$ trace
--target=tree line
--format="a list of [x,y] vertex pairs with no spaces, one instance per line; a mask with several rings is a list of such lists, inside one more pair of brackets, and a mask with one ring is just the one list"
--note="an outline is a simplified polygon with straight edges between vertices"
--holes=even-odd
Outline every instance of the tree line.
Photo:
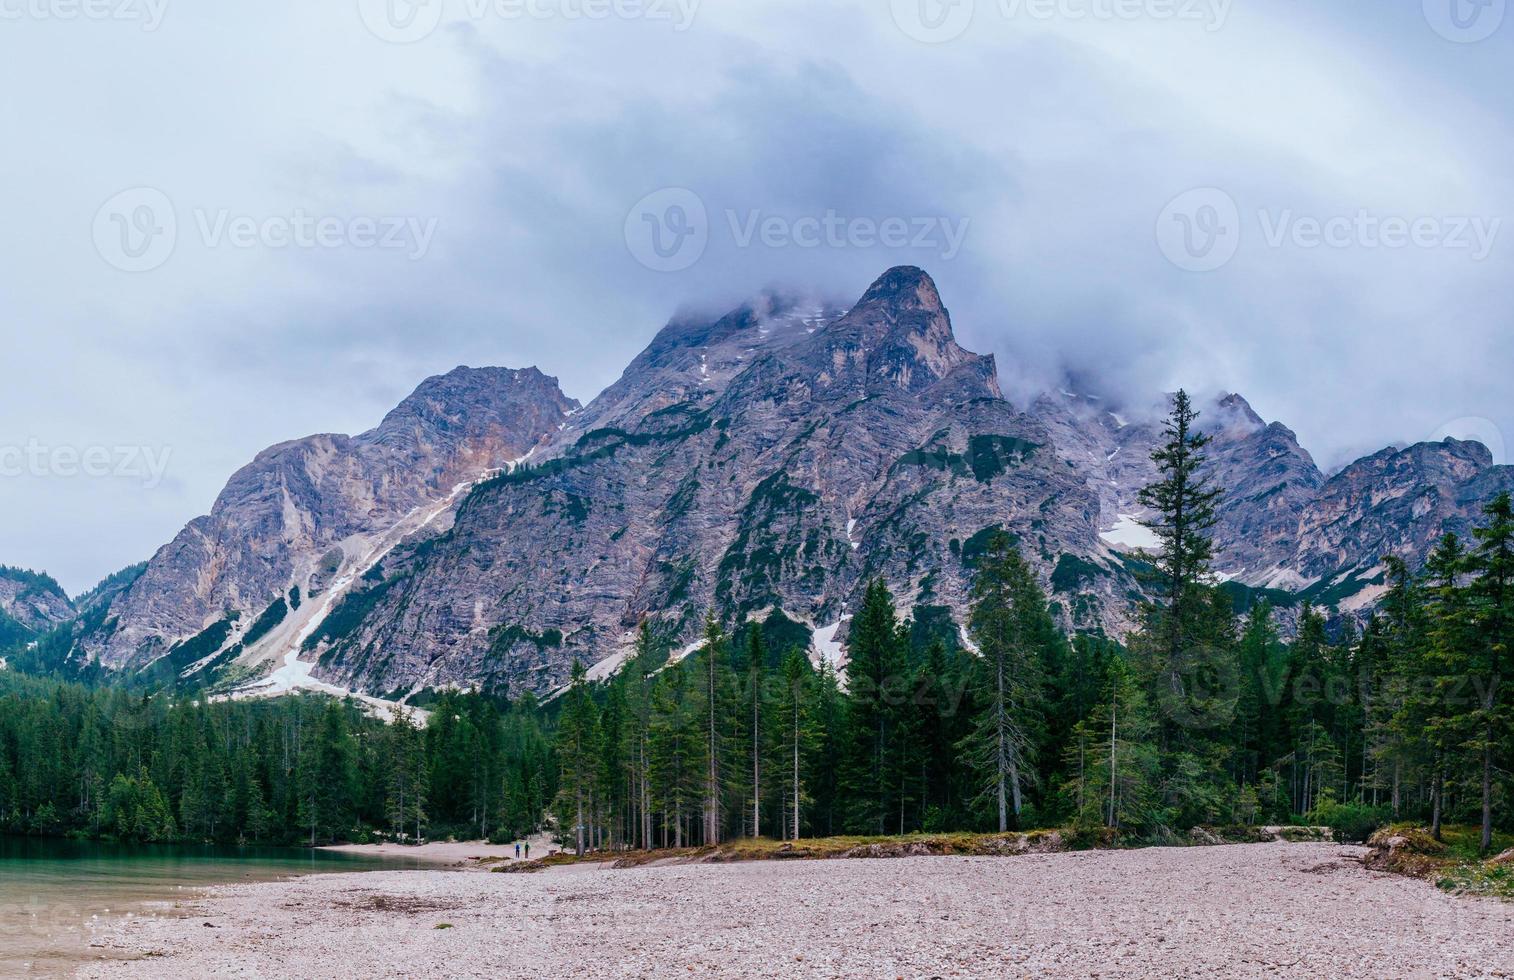
[[409,839],[445,833],[509,840],[534,831],[557,786],[552,747],[542,714],[531,699],[504,708],[475,694],[443,693],[432,706],[424,729],[402,715],[388,723],[369,716],[357,704],[306,693],[268,700],[218,702],[196,695],[147,694],[60,682],[0,671],[0,830],[16,833],[67,834],[151,842],[175,841],[298,844],[367,839],[376,832]]

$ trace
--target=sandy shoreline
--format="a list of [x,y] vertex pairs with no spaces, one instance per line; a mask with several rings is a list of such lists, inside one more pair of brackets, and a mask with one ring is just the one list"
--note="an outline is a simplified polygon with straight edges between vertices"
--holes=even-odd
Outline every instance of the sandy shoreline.
[[1367,871],[1354,860],[1360,849],[1328,844],[1258,844],[989,858],[928,857],[886,860],[801,861],[606,870],[578,867],[520,875],[422,871],[324,875],[283,882],[217,887],[179,919],[137,920],[119,925],[116,943],[149,959],[90,965],[84,977],[411,977],[610,978],[699,974],[726,977],[1258,977],[1514,977],[1514,904],[1451,897],[1421,881]]
[[[436,841],[418,845],[409,845],[390,843],[332,845],[318,849],[338,852],[371,856],[408,858],[456,867],[478,867],[484,864],[515,860],[514,844],[492,844],[481,841],[464,842],[452,841]],[[530,838],[531,857],[539,858],[560,849],[545,834]]]

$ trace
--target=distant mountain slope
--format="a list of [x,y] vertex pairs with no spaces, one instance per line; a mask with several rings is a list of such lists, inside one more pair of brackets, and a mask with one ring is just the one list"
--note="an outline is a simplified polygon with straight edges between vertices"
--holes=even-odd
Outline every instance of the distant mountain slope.
[[80,650],[112,669],[140,668],[224,619],[249,620],[295,585],[314,595],[365,554],[373,540],[416,511],[444,499],[457,488],[527,455],[560,427],[577,404],[561,394],[555,381],[534,369],[462,368],[426,381],[374,429],[357,436],[319,435],[271,447],[233,476],[208,515],[195,520],[151,559],[143,573],[111,602],[105,625],[81,638]]
[[74,605],[60,585],[47,574],[0,565],[0,650],[27,641],[74,616]]
[[[1051,391],[1022,412],[1001,397],[994,360],[961,348],[933,281],[921,269],[891,268],[849,309],[769,292],[721,317],[677,316],[603,393],[581,410],[537,370],[461,369],[426,382],[375,429],[358,437],[318,436],[270,448],[233,477],[214,506],[78,622],[71,657],[125,670],[221,679],[271,692],[309,685],[397,698],[448,685],[544,693],[562,684],[575,658],[602,676],[614,668],[639,622],[651,618],[681,646],[696,641],[707,608],[731,621],[785,615],[817,656],[837,657],[842,625],[869,577],[883,576],[902,601],[948,636],[963,622],[974,559],[991,529],[1009,530],[1044,580],[1065,628],[1125,632],[1140,600],[1141,487],[1152,481],[1161,407],[1123,414],[1082,393]],[[1380,592],[1380,556],[1397,552],[1416,562],[1443,530],[1467,531],[1487,499],[1514,480],[1480,445],[1450,441],[1378,452],[1327,478],[1285,425],[1264,422],[1238,394],[1205,406],[1201,424],[1213,437],[1209,475],[1228,491],[1219,511],[1216,572],[1239,585],[1287,590],[1352,611],[1368,607]]]

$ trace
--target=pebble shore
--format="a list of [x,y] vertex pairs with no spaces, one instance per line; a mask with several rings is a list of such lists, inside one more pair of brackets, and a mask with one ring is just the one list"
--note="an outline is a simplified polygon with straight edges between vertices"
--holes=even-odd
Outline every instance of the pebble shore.
[[590,866],[561,867],[534,874],[472,874],[437,870],[324,875],[215,889],[166,918],[131,920],[102,937],[141,959],[90,964],[80,976],[157,978],[256,977],[387,978],[391,977],[596,978],[703,976],[738,978],[1097,977],[1101,978],[1326,977],[1514,977],[1514,904],[1444,895],[1426,882],[1367,870],[1357,861],[1362,849],[1329,844],[1281,843],[1031,855],[1008,858],[939,857],[689,865],[613,870]]

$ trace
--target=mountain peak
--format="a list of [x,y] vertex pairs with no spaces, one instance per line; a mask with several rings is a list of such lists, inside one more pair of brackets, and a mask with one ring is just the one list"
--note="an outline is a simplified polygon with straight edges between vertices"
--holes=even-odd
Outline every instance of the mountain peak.
[[444,374],[428,378],[386,415],[378,428],[362,436],[386,442],[396,436],[407,439],[416,431],[458,431],[477,435],[486,430],[514,425],[516,416],[527,405],[541,414],[562,416],[578,407],[578,403],[562,393],[556,379],[533,367],[518,370],[500,367],[475,368],[460,366]]
[[928,273],[916,266],[896,266],[885,271],[868,289],[858,303],[858,307],[873,303],[885,303],[896,308],[923,311],[932,313],[945,312],[935,283]]
[[860,362],[869,378],[884,379],[910,391],[928,387],[966,367],[963,392],[968,397],[1000,397],[993,357],[967,351],[956,342],[948,310],[942,305],[934,280],[923,270],[909,265],[888,269],[868,288],[856,305],[817,341],[824,347],[845,346],[862,353],[865,360]]
[[1244,397],[1237,393],[1228,393],[1216,400],[1213,416],[1201,420],[1207,429],[1235,438],[1243,438],[1266,428],[1266,423],[1253,409]]

